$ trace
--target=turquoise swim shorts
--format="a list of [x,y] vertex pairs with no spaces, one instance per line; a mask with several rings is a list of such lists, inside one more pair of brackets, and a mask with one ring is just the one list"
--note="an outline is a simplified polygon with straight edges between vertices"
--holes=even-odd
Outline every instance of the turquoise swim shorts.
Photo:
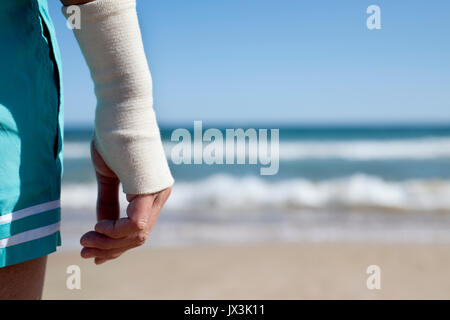
[[52,23],[49,17],[46,0],[0,0],[0,40],[3,45],[0,51],[0,268],[44,256],[55,251],[61,243],[59,227],[60,223],[60,197],[62,166],[63,104],[60,56]]

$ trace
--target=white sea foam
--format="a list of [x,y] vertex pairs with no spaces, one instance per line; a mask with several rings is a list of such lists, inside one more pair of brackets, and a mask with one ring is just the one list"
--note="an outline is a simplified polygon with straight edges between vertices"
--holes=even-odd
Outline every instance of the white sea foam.
[[[450,158],[450,138],[447,137],[443,138],[426,138],[395,140],[357,140],[345,141],[341,140],[335,141],[302,141],[298,140],[290,141],[281,141],[279,152],[280,160],[293,161],[307,159],[330,159],[361,160],[378,160],[401,159],[421,159]],[[77,159],[88,158],[90,155],[88,142],[66,142],[64,151],[66,159]],[[174,144],[170,142],[164,142],[166,154],[169,155]]]
[[418,139],[398,140],[373,140],[333,141],[289,142],[280,143],[280,159],[286,160],[309,159],[307,158],[323,159],[334,158],[352,160],[378,160],[401,159],[422,159],[445,158],[450,158],[450,138],[422,138]]
[[[308,209],[337,210],[346,210],[351,209],[360,210],[369,209],[415,211],[450,211],[450,180],[424,180],[386,181],[377,177],[358,174],[346,178],[326,180],[317,182],[304,179],[294,179],[277,182],[269,182],[259,177],[235,177],[227,175],[217,175],[201,180],[193,182],[177,182],[166,208],[175,211],[197,210],[241,212],[247,211],[270,210],[280,211]],[[79,209],[91,209],[95,207],[96,193],[96,184],[69,184],[63,186],[62,204],[64,208]],[[126,204],[125,198],[121,201]]]
[[90,157],[90,143],[88,142],[65,142],[64,145],[64,158],[73,160],[78,159],[86,159]]

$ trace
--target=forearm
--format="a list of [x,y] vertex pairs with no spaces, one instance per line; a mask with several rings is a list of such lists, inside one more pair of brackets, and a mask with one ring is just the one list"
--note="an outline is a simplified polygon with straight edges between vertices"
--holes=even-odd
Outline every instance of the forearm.
[[[145,55],[135,8],[135,0],[98,0],[81,6],[81,29],[75,29],[74,32],[90,69],[95,85],[97,100],[94,143],[107,164],[119,177],[126,193],[133,194],[153,193],[171,186],[173,182],[165,157],[153,108],[152,89],[152,81]],[[63,3],[83,2],[63,0]]]

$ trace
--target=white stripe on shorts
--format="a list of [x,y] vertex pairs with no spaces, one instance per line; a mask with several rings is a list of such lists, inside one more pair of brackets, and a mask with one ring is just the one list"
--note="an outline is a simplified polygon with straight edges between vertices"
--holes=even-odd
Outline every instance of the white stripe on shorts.
[[9,223],[16,220],[40,213],[50,210],[55,209],[60,207],[60,200],[56,200],[54,201],[48,202],[37,205],[30,207],[25,208],[14,212],[3,215],[0,216],[0,225],[3,224]]
[[0,239],[0,249],[11,246],[30,241],[45,237],[52,234],[56,232],[60,229],[60,222],[39,228],[20,233],[12,236],[8,238]]

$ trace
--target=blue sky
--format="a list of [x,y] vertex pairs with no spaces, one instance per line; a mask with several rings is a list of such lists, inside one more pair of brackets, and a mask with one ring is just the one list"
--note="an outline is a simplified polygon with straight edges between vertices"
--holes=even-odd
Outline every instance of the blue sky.
[[[421,1],[309,0],[138,0],[138,8],[144,43],[154,82],[155,108],[160,124],[191,123],[196,119],[210,123],[323,123],[450,122],[450,0]],[[67,29],[61,13],[59,1],[50,0],[49,4],[56,28],[63,59],[66,103],[66,125],[93,124],[95,98],[88,70],[71,31]],[[366,8],[373,3],[381,7],[381,30],[368,30],[366,26]]]

